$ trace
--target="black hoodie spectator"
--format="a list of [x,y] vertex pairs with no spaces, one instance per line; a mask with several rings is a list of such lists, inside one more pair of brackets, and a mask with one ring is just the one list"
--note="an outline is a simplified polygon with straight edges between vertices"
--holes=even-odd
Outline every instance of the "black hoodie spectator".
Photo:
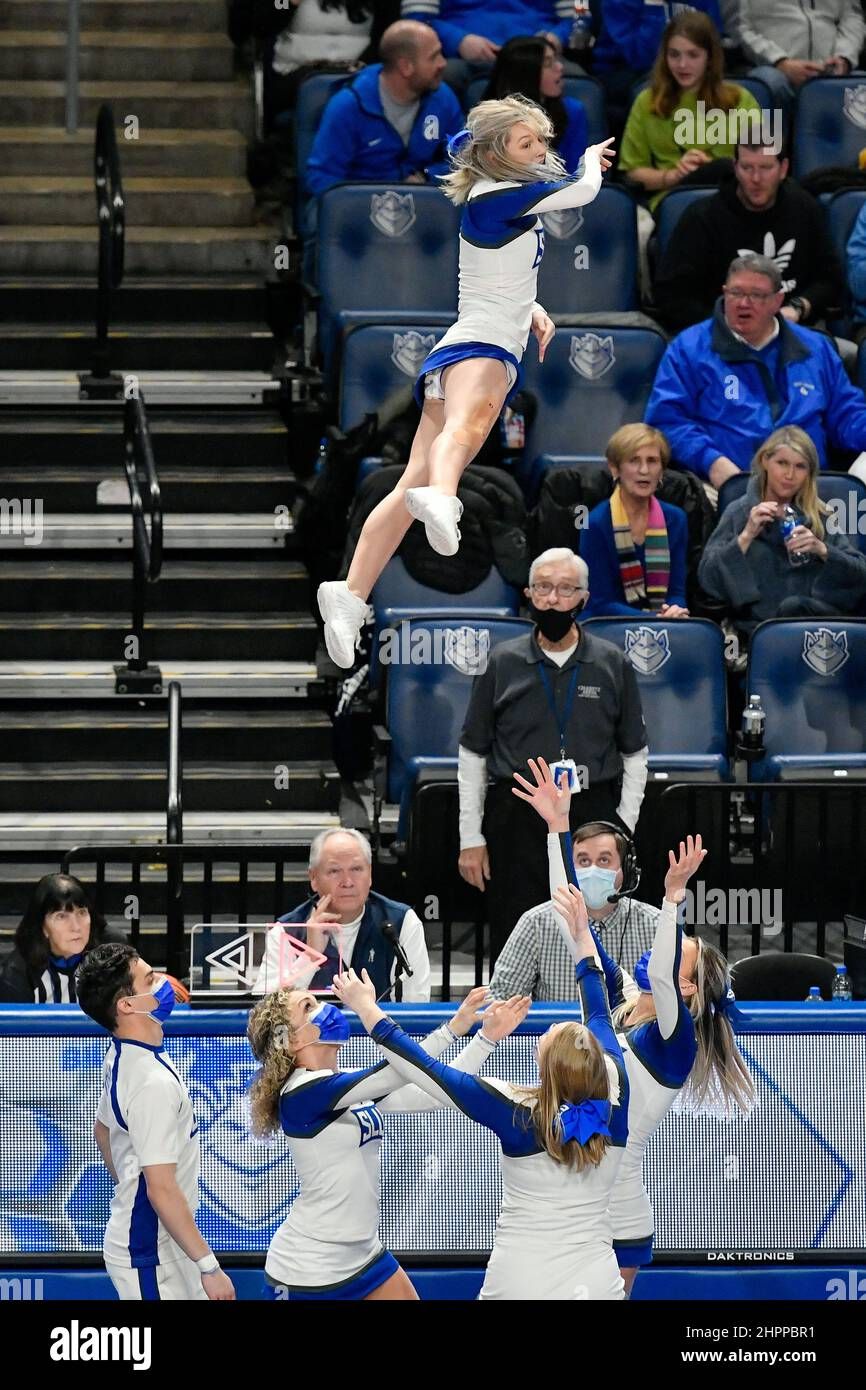
[[[773,153],[740,146],[733,175],[723,182],[718,192],[695,202],[684,211],[673,232],[659,264],[654,287],[656,310],[664,325],[676,333],[711,316],[732,259],[748,251],[767,256],[780,267],[786,298],[782,313],[793,321],[813,324],[844,303],[844,270],[831,242],[819,203],[787,176],[787,159],[777,160]],[[756,169],[750,181],[742,166],[752,167],[764,165],[763,187],[761,171]]]

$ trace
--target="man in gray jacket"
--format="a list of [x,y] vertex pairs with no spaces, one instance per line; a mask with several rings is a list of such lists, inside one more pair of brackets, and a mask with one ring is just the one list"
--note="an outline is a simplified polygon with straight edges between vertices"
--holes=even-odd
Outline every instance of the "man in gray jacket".
[[725,0],[722,6],[728,32],[736,38],[747,60],[757,65],[748,74],[768,84],[774,100],[790,117],[800,88],[807,79],[818,76],[846,76],[858,66],[860,52],[866,38],[866,24],[859,0],[812,0],[805,6],[798,0]]

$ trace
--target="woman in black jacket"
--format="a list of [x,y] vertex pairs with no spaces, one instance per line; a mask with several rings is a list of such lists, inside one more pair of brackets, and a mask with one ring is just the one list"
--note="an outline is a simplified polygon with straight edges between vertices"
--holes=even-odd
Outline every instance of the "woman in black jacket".
[[34,888],[16,932],[14,949],[0,970],[0,1003],[76,1003],[75,970],[85,953],[105,940],[117,939],[108,935],[105,918],[93,908],[85,888],[78,879],[68,875],[50,874],[41,878]]

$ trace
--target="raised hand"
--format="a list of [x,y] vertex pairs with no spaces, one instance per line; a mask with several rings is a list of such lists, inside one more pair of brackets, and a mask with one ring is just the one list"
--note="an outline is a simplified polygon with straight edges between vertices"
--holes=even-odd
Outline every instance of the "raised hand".
[[568,924],[570,933],[576,945],[578,958],[594,956],[595,948],[589,927],[588,914],[583,896],[575,885],[569,884],[567,888],[557,887],[553,897],[556,906]]
[[707,851],[702,846],[702,840],[700,834],[693,837],[689,835],[685,843],[680,841],[678,855],[669,850],[669,866],[665,879],[665,900],[675,903],[683,902],[685,896],[685,887],[689,879],[697,870],[707,855]]
[[616,156],[616,152],[613,146],[615,137],[611,137],[606,140],[597,144],[589,146],[587,152],[591,151],[595,153],[599,159],[602,172],[604,172],[612,166]]
[[510,1035],[526,1018],[532,1003],[531,996],[514,996],[505,1001],[497,1001],[491,1004],[484,1013],[482,1031],[485,1038],[492,1042],[497,1042]]
[[468,1033],[476,1022],[480,1022],[486,1018],[486,1012],[483,1007],[490,999],[488,986],[479,986],[472,989],[463,1000],[454,1016],[450,1021],[450,1029],[458,1036],[463,1037]]
[[563,785],[556,784],[549,766],[542,757],[537,760],[529,759],[528,765],[534,779],[534,785],[517,772],[513,774],[515,780],[524,790],[512,786],[513,794],[531,805],[548,825],[551,834],[569,830],[569,817],[571,797],[567,774],[562,778]]
[[337,997],[352,1010],[360,1015],[365,1006],[376,1005],[376,992],[375,987],[365,968],[360,979],[355,971],[350,968],[342,974],[335,976],[332,985],[333,990]]
[[331,894],[326,894],[317,901],[306,923],[306,936],[307,944],[314,950],[322,952],[326,949],[329,933],[335,926],[339,926],[340,918],[339,914],[330,910]]

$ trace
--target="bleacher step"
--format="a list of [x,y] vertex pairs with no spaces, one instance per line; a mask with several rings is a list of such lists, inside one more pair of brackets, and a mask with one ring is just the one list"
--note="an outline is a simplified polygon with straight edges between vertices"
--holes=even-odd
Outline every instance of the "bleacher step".
[[[292,534],[291,507],[296,496],[297,484],[293,474],[285,470],[260,471],[253,467],[221,468],[216,472],[198,467],[167,468],[162,465],[162,451],[160,447],[159,477],[166,522],[176,523],[180,513],[213,514],[221,507],[225,513],[242,513],[254,507],[268,508],[272,530],[277,507],[287,510],[280,512],[280,530],[288,539]],[[21,468],[11,462],[3,468],[3,486],[7,500],[38,496],[47,512],[81,513],[93,505],[108,512],[112,507],[129,508],[129,492],[126,478],[120,474],[118,453],[119,441],[116,430],[112,430],[113,466],[98,463],[88,466],[32,464]],[[17,458],[18,448],[9,448],[6,452]],[[68,440],[66,452],[73,452],[72,440]],[[92,437],[87,443],[89,453]]]
[[[187,125],[237,129],[250,138],[253,134],[253,105],[250,82],[245,75],[230,81],[201,81],[87,80],[79,83],[79,126],[94,129],[99,107],[106,102],[115,104],[118,112],[133,112],[142,127],[182,128]],[[0,103],[6,124],[36,125],[42,123],[65,126],[65,82],[61,80],[32,80],[22,81],[3,79],[0,83]]]
[[[274,272],[273,245],[284,240],[278,229],[265,225],[215,227],[197,224],[186,226],[140,226],[133,223],[125,227],[125,266],[130,273],[144,275],[253,273],[263,276]],[[0,224],[0,275],[41,275],[70,274],[95,276],[98,266],[98,242],[93,226],[47,226],[27,224]]]
[[[165,558],[160,581],[149,589],[148,613],[203,611],[216,613],[297,612],[307,608],[309,584],[307,571],[301,564],[276,556],[263,560],[196,560]],[[42,560],[38,548],[18,551],[0,561],[0,611],[40,613],[73,610],[128,613],[132,567],[129,558],[123,561],[95,558],[86,568],[73,559]]]
[[[29,815],[49,804],[54,813],[79,811],[97,804],[103,812],[157,812],[166,805],[166,757],[154,762],[121,760],[109,762],[27,763],[4,761],[0,766],[0,811]],[[312,811],[338,812],[341,786],[336,768],[330,762],[272,760],[255,763],[183,759],[183,791],[184,815],[196,811],[231,812]]]
[[[291,515],[224,513],[203,513],[165,514],[163,520],[163,549],[282,550],[292,529]],[[92,551],[127,551],[133,548],[132,517],[119,513],[47,514],[39,517],[40,545],[53,550]],[[7,526],[3,531],[4,550],[26,549],[34,544],[33,535]],[[116,505],[129,505],[129,492],[125,477],[112,480],[111,490],[103,486],[103,497],[110,497]]]
[[[279,397],[281,383],[268,373],[234,370],[212,371],[164,371],[147,369],[136,371],[141,391],[145,394],[149,407],[161,405],[170,406],[216,405],[223,408],[271,403]],[[27,405],[77,407],[81,396],[81,383],[78,373],[71,371],[41,371],[30,370],[0,370],[0,405],[22,406]],[[0,225],[0,244],[4,229]]]
[[[161,129],[139,129],[138,139],[122,141],[123,175],[134,177],[209,176],[244,177],[247,166],[247,141],[239,130]],[[35,169],[42,175],[91,176],[93,161],[93,131],[88,126],[72,134],[50,126],[5,126],[0,126],[0,166],[6,174],[31,174]]]
[[[156,406],[148,394],[148,422],[161,482],[172,477],[173,469],[198,473],[214,482],[262,468],[279,482],[288,462],[288,436],[285,424],[277,415],[258,406],[213,407],[194,411]],[[44,466],[86,470],[94,475],[94,487],[104,478],[123,478],[123,405],[79,401],[64,408],[44,406],[38,410],[7,407],[0,414],[0,449],[11,476],[20,477],[20,471]],[[8,497],[34,495],[9,487],[3,493]],[[270,500],[263,494],[259,505],[270,506]],[[148,390],[151,383],[147,376],[142,389]],[[48,495],[39,493],[48,508]],[[283,494],[276,501],[289,501]]]
[[[318,685],[316,666],[309,662],[179,661],[167,660],[160,663],[164,692],[172,680],[181,683],[185,697],[213,700],[248,698],[308,699],[310,686]],[[113,700],[117,697],[113,664],[99,661],[48,661],[30,662],[0,661],[0,699],[44,699],[65,700],[98,699]]]
[[[185,613],[177,614],[150,614],[144,625],[146,659],[158,663],[188,659],[217,661],[225,657],[237,661],[314,661],[318,637],[315,621],[309,614],[272,613],[237,613],[233,614]],[[124,647],[130,630],[130,618],[122,614],[90,614],[77,611],[73,613],[0,613],[0,646],[5,660],[35,662],[46,656],[55,661],[89,661],[124,662]]]
[[[130,324],[114,321],[107,336],[113,371],[138,373],[155,368],[170,368],[175,371],[224,368],[230,370],[267,370],[273,365],[277,348],[270,330],[264,324],[218,323],[147,323]],[[92,363],[95,332],[93,322],[84,324],[15,323],[0,326],[0,369],[66,369],[87,371]]]
[[[165,812],[109,812],[54,812],[21,814],[0,812],[0,843],[17,850],[58,852],[59,847],[68,848],[85,845],[164,845],[167,841]],[[188,847],[200,843],[295,845],[307,845],[321,830],[339,828],[339,815],[327,811],[199,812],[184,813],[184,842]]]
[[[81,23],[85,27],[111,29],[134,29],[182,27],[197,32],[225,32],[226,18],[226,0],[81,0]],[[51,28],[64,33],[68,17],[68,0],[5,0],[0,9],[0,28],[18,29],[30,25],[36,28]]]
[[[79,32],[79,80],[148,80],[157,72],[163,80],[217,82],[231,80],[234,66],[234,49],[227,35],[212,31],[169,30],[153,28],[101,29],[92,27],[89,18],[85,13],[85,25]],[[26,80],[65,80],[66,42],[65,25],[57,29],[39,27],[38,7],[33,7],[33,23],[26,29],[0,28],[0,78]]]
[[[195,177],[161,175],[154,177],[130,176],[124,177],[124,192],[129,216],[137,227],[185,227],[192,223],[248,229],[252,221],[254,197],[247,179],[215,176]],[[11,224],[94,228],[94,177],[45,174],[41,172],[0,176],[0,200],[6,221]]]

